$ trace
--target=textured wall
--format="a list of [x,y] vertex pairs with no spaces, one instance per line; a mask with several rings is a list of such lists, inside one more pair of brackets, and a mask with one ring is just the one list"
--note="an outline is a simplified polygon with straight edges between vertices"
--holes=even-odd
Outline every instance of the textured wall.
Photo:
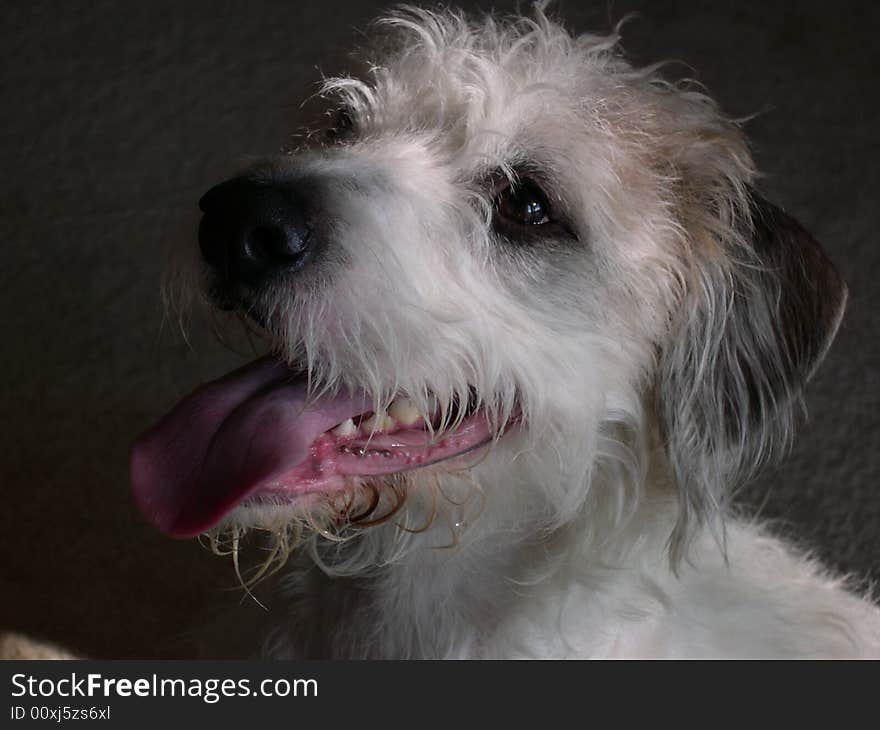
[[[194,329],[191,351],[163,317],[158,293],[163,249],[171,242],[194,246],[195,201],[243,153],[272,153],[285,143],[298,102],[314,89],[318,66],[331,73],[345,67],[341,57],[383,3],[324,0],[320,2],[19,3],[3,12],[0,93],[4,120],[0,151],[0,238],[4,259],[0,271],[0,324],[7,344],[0,362],[0,481],[5,497],[0,513],[4,566],[0,573],[0,624],[56,639],[92,656],[149,656],[185,653],[181,630],[199,616],[218,587],[235,583],[227,562],[208,556],[195,542],[177,543],[160,538],[136,516],[126,492],[126,451],[131,437],[192,386],[242,360],[215,343],[203,325]],[[877,280],[880,183],[877,88],[879,12],[866,3],[821,3],[663,2],[578,2],[558,6],[574,29],[604,29],[632,8],[644,16],[626,28],[625,47],[638,62],[680,57],[733,115],[761,114],[748,125],[768,194],[800,218],[827,247],[851,286],[850,309],[836,344],[809,392],[810,419],[786,464],[746,492],[788,533],[816,545],[837,567],[880,578],[880,457]]]

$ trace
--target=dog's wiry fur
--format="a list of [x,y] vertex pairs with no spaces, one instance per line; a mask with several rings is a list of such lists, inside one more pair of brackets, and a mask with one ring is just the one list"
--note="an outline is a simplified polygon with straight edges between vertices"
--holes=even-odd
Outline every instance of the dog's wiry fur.
[[[482,400],[500,437],[462,466],[439,466],[363,483],[354,481],[347,494],[237,510],[215,539],[260,525],[274,534],[283,567],[274,577],[277,594],[259,652],[278,657],[852,656],[880,654],[880,612],[818,566],[731,512],[730,494],[789,444],[803,386],[833,337],[843,311],[846,288],[810,238],[754,192],[755,170],[741,129],[692,85],[667,83],[654,68],[634,69],[619,55],[617,35],[573,37],[538,6],[530,18],[469,20],[455,13],[407,9],[385,19],[381,52],[364,78],[329,78],[323,90],[331,109],[347,108],[354,128],[330,141],[316,131],[294,153],[261,162],[247,173],[262,179],[300,181],[320,199],[325,255],[295,280],[253,292],[246,308],[259,313],[277,353],[308,368],[315,392],[360,388],[372,395],[377,410],[404,393],[427,415],[435,398],[451,425],[472,392]],[[493,228],[493,184],[527,177],[539,180],[553,207],[564,212],[572,236],[538,236],[526,243],[507,239]]]

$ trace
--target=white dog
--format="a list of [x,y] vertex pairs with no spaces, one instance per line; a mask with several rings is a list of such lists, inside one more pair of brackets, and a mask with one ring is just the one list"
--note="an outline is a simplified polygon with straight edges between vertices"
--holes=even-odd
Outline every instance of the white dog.
[[846,287],[818,245],[796,222],[755,193],[753,163],[740,129],[703,93],[661,80],[655,67],[635,70],[618,55],[617,35],[573,37],[537,7],[532,18],[468,20],[454,13],[405,9],[383,21],[382,57],[362,79],[337,77],[324,83],[337,121],[294,153],[258,164],[203,196],[199,274],[214,305],[244,312],[268,334],[275,354],[195,391],[134,445],[131,472],[135,499],[156,527],[179,538],[208,532],[237,553],[239,535],[255,526],[271,533],[272,556],[252,580],[277,567],[277,603],[254,651],[272,657],[500,658],[505,657],[842,657],[880,654],[880,610],[810,560],[731,512],[730,492],[788,445],[804,384],[829,346],[845,309]]

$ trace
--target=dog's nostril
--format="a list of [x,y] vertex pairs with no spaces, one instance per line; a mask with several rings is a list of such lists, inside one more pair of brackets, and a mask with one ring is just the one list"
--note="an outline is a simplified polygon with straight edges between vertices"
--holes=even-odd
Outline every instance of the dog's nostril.
[[280,224],[278,225],[256,225],[244,230],[233,244],[234,275],[250,283],[257,283],[271,274],[295,270],[302,266],[308,254],[308,231],[303,228]]
[[258,225],[246,234],[245,248],[251,257],[263,259],[277,259],[282,262],[286,259],[294,259],[302,255],[305,249],[308,236],[306,231],[302,234],[288,230],[281,226]]

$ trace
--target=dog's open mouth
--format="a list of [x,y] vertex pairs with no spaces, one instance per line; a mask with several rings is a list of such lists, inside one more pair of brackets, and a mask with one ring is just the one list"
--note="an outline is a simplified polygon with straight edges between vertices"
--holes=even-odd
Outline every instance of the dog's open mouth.
[[136,440],[131,453],[130,474],[135,500],[146,517],[163,532],[180,538],[196,536],[216,525],[235,507],[245,502],[293,500],[305,495],[340,491],[354,477],[373,477],[411,470],[462,456],[491,442],[495,432],[484,409],[468,407],[450,428],[435,430],[440,414],[426,420],[408,399],[396,399],[385,413],[373,413],[370,399],[364,394],[310,397],[307,381],[274,358],[263,358],[199,389],[181,401],[166,417]]

